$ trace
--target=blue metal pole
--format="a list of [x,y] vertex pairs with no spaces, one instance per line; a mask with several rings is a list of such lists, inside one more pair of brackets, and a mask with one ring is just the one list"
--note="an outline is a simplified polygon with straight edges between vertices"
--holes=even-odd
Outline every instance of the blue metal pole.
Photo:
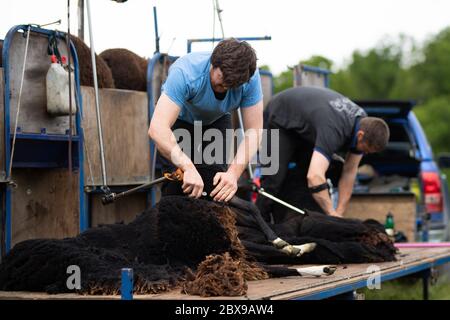
[[[19,30],[24,30],[28,27],[25,25],[17,25],[9,30],[4,40],[2,56],[4,72],[4,116],[5,156],[5,168],[9,168],[10,162],[11,145],[10,120],[10,85],[9,62],[9,49],[15,33]],[[11,186],[6,184],[5,189],[5,249],[7,254],[10,250],[11,246],[11,236],[12,232],[11,227]],[[10,179],[10,176],[5,178]]]
[[191,40],[187,40],[187,53],[190,53],[192,49],[192,42]]
[[[153,115],[154,107],[156,102],[153,93],[153,75],[155,67],[162,55],[158,51],[149,62],[147,70],[147,85],[148,107],[148,123],[149,125]],[[153,158],[156,151],[156,147],[153,141],[150,138],[149,142],[150,152],[150,161],[153,166]],[[156,203],[156,192],[154,188],[150,188],[150,206],[153,207]],[[154,173],[155,168],[152,167],[151,169]],[[155,178],[152,174],[151,179]]]
[[122,268],[121,273],[121,299],[124,300],[133,300],[133,269],[129,268]]
[[159,41],[158,27],[157,18],[157,10],[155,5],[153,8],[154,20],[155,38],[156,49],[155,53],[156,53],[160,52]]
[[302,69],[305,71],[310,72],[322,74],[326,75],[331,74],[331,71],[326,69],[321,68],[307,65],[302,65]]
[[78,58],[75,46],[70,41],[70,48],[74,62],[75,70],[75,92],[76,104],[78,109],[76,113],[76,127],[78,139],[78,154],[79,168],[78,172],[79,176],[79,231],[82,232],[89,228],[89,218],[88,199],[89,195],[87,195],[85,191],[84,170],[84,133],[82,125],[82,120],[83,110],[80,83],[79,67]]

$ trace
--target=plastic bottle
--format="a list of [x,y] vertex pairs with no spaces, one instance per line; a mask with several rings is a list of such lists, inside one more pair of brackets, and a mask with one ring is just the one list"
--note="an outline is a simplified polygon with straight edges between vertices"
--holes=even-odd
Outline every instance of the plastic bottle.
[[[55,116],[69,115],[70,106],[69,103],[69,84],[68,73],[61,64],[59,64],[55,55],[51,55],[51,64],[46,76],[47,109],[48,114]],[[72,95],[72,114],[74,114],[76,110],[74,85],[75,81],[73,72],[71,73]],[[64,63],[66,57],[62,57],[63,63]]]
[[392,214],[392,213],[389,212],[386,217],[385,228],[386,233],[390,236],[393,237],[395,234],[395,227],[394,218]]

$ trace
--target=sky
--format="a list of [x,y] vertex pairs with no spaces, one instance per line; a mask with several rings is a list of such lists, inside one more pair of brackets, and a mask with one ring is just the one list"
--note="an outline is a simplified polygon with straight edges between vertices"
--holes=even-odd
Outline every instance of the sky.
[[[257,52],[259,65],[268,65],[275,74],[313,55],[322,55],[332,60],[337,68],[346,64],[354,50],[367,50],[384,39],[394,38],[402,33],[412,37],[420,43],[450,25],[450,1],[445,0],[269,0],[220,0],[225,37],[242,37],[271,36],[273,40],[250,42]],[[160,42],[160,51],[179,56],[187,53],[186,40],[194,38],[211,38],[213,34],[213,0],[129,0],[123,4],[108,0],[90,0],[94,46],[97,53],[110,48],[126,48],[144,57],[151,57],[155,50],[153,6],[157,7]],[[67,31],[67,0],[2,0],[3,8],[0,12],[0,37],[4,38],[7,32],[15,24],[43,24],[62,19],[62,24],[48,28]],[[77,0],[71,0],[71,33],[77,34]],[[203,44],[195,43],[192,51],[212,50],[212,43]],[[215,37],[221,37],[219,22],[216,16],[215,23]],[[87,14],[85,20],[85,41],[89,44]]]

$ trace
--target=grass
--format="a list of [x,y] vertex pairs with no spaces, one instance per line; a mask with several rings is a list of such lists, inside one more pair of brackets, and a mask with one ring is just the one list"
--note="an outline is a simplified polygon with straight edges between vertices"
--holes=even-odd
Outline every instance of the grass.
[[[358,293],[363,293],[366,300],[422,300],[422,279],[415,279],[408,278],[404,279],[400,279],[381,283],[381,290],[370,290],[366,288],[362,290],[358,290]],[[437,282],[429,287],[429,300],[450,300],[450,278],[439,278]]]

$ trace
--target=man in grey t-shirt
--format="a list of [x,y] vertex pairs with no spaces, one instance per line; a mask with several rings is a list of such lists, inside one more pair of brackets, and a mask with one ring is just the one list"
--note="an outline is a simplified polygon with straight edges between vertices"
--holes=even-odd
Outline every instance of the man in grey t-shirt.
[[[261,177],[261,185],[266,191],[275,195],[300,207],[320,211],[333,216],[342,216],[350,199],[359,163],[364,153],[378,152],[384,149],[389,139],[389,129],[386,123],[381,119],[367,116],[364,110],[346,97],[330,89],[315,87],[297,87],[283,91],[272,98],[267,107],[264,114],[264,127],[269,130],[274,129],[279,129],[279,171],[274,175]],[[334,208],[329,194],[326,174],[333,157],[342,152],[345,152],[345,160],[338,186],[339,196],[337,208]],[[273,202],[259,195],[257,205],[267,219],[272,212],[275,221],[279,222],[285,218],[286,208],[276,210]],[[289,192],[291,199],[285,199]],[[275,143],[269,140],[268,143]]]

